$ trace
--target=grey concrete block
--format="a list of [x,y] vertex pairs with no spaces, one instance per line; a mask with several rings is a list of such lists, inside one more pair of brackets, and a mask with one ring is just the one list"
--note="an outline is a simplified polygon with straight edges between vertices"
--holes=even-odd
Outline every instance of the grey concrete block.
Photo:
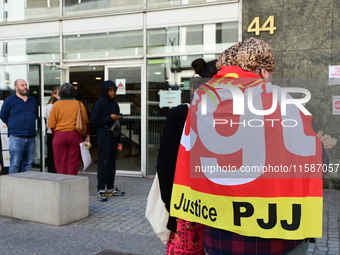
[[89,214],[89,184],[88,177],[57,174],[30,171],[21,173],[0,176],[0,214],[3,216],[58,226],[63,225],[86,218]]

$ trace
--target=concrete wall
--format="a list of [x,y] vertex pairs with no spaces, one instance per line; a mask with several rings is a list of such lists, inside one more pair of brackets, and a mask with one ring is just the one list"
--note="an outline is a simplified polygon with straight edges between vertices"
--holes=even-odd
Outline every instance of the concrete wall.
[[[313,123],[313,127],[316,132],[321,130],[335,138],[340,139],[340,115],[333,115],[332,110],[332,96],[340,96],[340,85],[328,86],[328,67],[332,65],[340,65],[340,1],[334,0],[242,0],[242,30],[243,40],[252,37],[256,37],[264,40],[272,46],[276,60],[276,67],[274,83],[280,86],[301,87],[307,88],[312,93],[312,99],[307,103],[306,107],[314,116]],[[272,35],[267,32],[262,32],[257,36],[253,33],[247,32],[247,28],[255,17],[260,17],[260,25],[262,25],[270,15],[275,15],[276,32]],[[340,140],[337,145],[328,151],[331,159],[331,163],[340,163]]]

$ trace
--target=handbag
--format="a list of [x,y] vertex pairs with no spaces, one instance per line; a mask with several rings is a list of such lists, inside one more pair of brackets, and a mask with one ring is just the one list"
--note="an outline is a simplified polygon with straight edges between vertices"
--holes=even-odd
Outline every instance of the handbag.
[[120,119],[116,119],[113,125],[109,128],[105,125],[105,127],[115,136],[113,137],[118,137],[120,134]]
[[148,220],[151,225],[154,232],[161,240],[165,244],[167,244],[171,231],[166,228],[169,216],[169,212],[166,210],[164,202],[161,199],[159,180],[156,172],[156,174],[148,196],[147,201],[145,216]]
[[80,136],[85,137],[87,136],[87,129],[85,121],[83,118],[81,108],[81,103],[79,100],[78,113],[77,111],[76,126],[76,130]]

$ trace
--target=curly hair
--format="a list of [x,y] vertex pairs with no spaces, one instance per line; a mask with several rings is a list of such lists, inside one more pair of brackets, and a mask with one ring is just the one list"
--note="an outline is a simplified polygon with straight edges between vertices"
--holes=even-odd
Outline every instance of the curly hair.
[[244,70],[253,72],[257,69],[265,69],[269,71],[275,71],[275,60],[274,56],[272,52],[271,46],[264,41],[253,37],[252,37],[236,44],[225,50],[218,59],[216,65],[217,69],[219,69],[223,66],[235,65],[240,67]]
[[77,92],[73,85],[69,83],[65,83],[60,86],[59,91],[58,93],[61,98],[71,98],[76,96],[77,94]]

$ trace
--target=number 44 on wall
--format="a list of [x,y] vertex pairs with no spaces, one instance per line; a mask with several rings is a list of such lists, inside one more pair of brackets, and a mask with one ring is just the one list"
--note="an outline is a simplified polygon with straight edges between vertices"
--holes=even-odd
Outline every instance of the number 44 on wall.
[[255,32],[255,35],[260,35],[260,32],[263,31],[269,31],[270,34],[274,34],[274,32],[276,29],[276,27],[274,25],[274,15],[272,15],[268,17],[268,18],[260,28],[260,17],[255,17],[250,24],[247,29],[247,32]]

